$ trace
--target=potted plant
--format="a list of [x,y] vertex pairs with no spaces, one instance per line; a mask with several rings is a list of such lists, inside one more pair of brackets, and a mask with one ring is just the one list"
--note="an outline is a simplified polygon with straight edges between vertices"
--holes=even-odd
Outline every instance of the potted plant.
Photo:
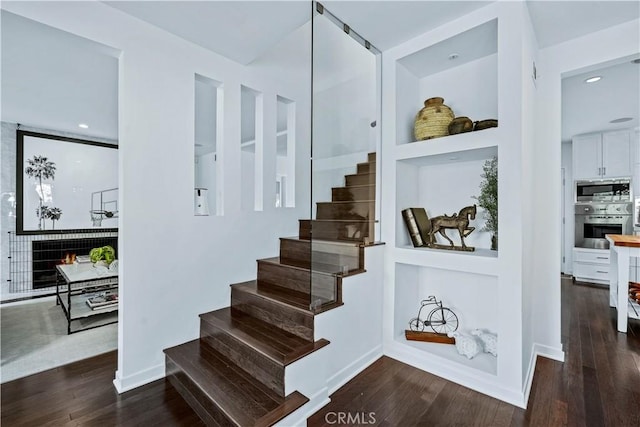
[[54,179],[56,170],[55,162],[48,161],[48,158],[44,156],[35,156],[31,159],[27,159],[27,166],[25,170],[26,175],[33,178],[37,178],[38,182],[37,192],[39,197],[39,210],[36,211],[39,218],[39,229],[44,229],[44,224],[46,217],[44,214],[43,206],[44,198],[44,191],[42,181],[48,179]]
[[481,176],[483,179],[480,184],[480,196],[475,198],[478,202],[479,206],[484,209],[484,215],[486,223],[483,229],[492,233],[491,242],[491,250],[498,250],[498,160],[496,156],[491,159],[487,160],[483,166],[483,173]]
[[107,267],[115,260],[115,249],[111,246],[107,245],[102,247],[94,248],[90,251],[89,256],[91,261],[97,266],[101,265]]

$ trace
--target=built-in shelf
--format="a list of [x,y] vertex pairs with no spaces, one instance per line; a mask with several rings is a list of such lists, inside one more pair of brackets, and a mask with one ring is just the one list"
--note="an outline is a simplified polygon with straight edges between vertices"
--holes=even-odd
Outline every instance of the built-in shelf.
[[397,262],[419,266],[433,267],[446,270],[450,270],[487,275],[498,275],[498,251],[481,248],[477,248],[472,252],[424,248],[417,248],[407,245],[396,247],[394,257]]
[[403,334],[397,336],[395,341],[407,351],[411,352],[427,361],[430,360],[445,364],[453,363],[457,365],[457,369],[463,369],[470,373],[477,373],[477,371],[492,375],[497,375],[497,360],[498,358],[487,353],[480,353],[470,360],[465,356],[459,354],[456,349],[455,345],[422,342],[406,340]]
[[464,133],[437,138],[423,141],[419,141],[395,146],[394,154],[396,160],[416,162],[424,165],[436,163],[450,163],[488,158],[497,154],[497,148],[500,135],[500,128],[490,128],[481,131]]

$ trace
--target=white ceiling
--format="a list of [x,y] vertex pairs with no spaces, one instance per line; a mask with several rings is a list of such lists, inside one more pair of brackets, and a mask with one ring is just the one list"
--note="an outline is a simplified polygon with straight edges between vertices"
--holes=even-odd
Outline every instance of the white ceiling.
[[[562,84],[562,141],[569,141],[575,135],[592,132],[625,128],[634,128],[639,126],[640,106],[640,64],[631,63],[631,58],[626,58],[621,62],[613,65],[609,64],[599,69],[591,67],[589,71],[574,75],[563,79]],[[633,120],[622,123],[611,123],[609,121],[630,116]],[[593,76],[601,76],[602,80],[592,83],[585,83],[586,79]]]
[[311,4],[306,1],[105,1],[106,4],[210,50],[245,65],[250,63],[271,48],[290,33],[308,21],[311,16]]
[[[117,100],[118,52],[114,49],[38,23],[2,10],[1,17],[2,120],[31,126],[117,140]],[[89,129],[82,129],[77,126],[81,123],[89,124]]]
[[528,0],[527,3],[539,47],[543,48],[626,22],[636,19],[640,16],[640,2],[636,0],[628,1],[534,1]]
[[[117,52],[110,48],[2,11],[2,120],[42,127],[115,139],[117,135]],[[241,63],[260,62],[266,52],[290,66],[297,66],[300,61],[308,65],[307,53],[287,50],[287,38],[310,19],[311,3],[306,1],[112,1],[108,5],[125,12]],[[489,3],[481,1],[324,1],[328,9],[378,48],[384,50]],[[539,43],[543,47],[637,18],[640,13],[640,1],[529,1],[528,5]],[[584,133],[596,122],[586,113],[576,113],[576,124],[567,124],[567,133]],[[593,103],[585,102],[589,94],[580,92],[585,86],[578,86],[563,98],[567,104],[585,108]],[[602,85],[615,83],[619,87],[625,87],[618,78],[603,80]],[[83,121],[89,124],[90,130],[82,130],[76,126]],[[621,90],[622,96],[633,96],[633,91]],[[623,100],[611,101],[609,105],[624,105]],[[613,94],[618,89],[607,89],[606,93]]]

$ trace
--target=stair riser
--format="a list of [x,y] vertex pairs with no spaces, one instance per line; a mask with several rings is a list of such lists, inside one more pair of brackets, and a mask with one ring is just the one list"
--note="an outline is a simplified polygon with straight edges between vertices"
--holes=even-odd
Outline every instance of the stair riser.
[[263,262],[259,262],[258,273],[258,284],[260,289],[268,289],[277,286],[276,291],[280,288],[290,289],[308,295],[315,292],[318,289],[332,289],[335,285],[335,276],[318,272],[313,272],[290,266],[283,264],[275,264]]
[[373,185],[371,186],[367,186],[341,187],[332,189],[332,201],[350,201],[371,200],[375,200],[375,186]]
[[213,348],[236,363],[242,369],[250,375],[284,398],[284,366],[275,362],[271,359],[258,352],[241,341],[235,338],[213,324],[207,321],[201,320],[200,333],[200,337]]
[[374,162],[369,162],[365,163],[359,163],[357,166],[357,172],[358,174],[365,173],[372,173],[376,172],[376,163]]
[[368,173],[366,174],[346,175],[345,178],[346,182],[346,186],[358,185],[362,185],[375,184],[375,174]]
[[349,270],[364,269],[364,249],[360,247],[341,244],[332,244],[328,242],[282,239],[280,245],[280,259],[282,264],[292,263],[295,265],[302,265],[308,268],[315,264],[333,265],[337,267],[337,271],[342,271],[342,266],[347,266]]
[[217,405],[206,396],[199,387],[192,382],[173,361],[170,357],[166,356],[166,374],[167,378],[174,387],[185,400],[204,422],[207,426],[234,427],[239,426],[232,422]]
[[299,269],[289,267],[285,265],[263,262],[259,260],[257,278],[260,285],[267,284],[278,286],[307,294],[311,294],[311,278],[310,271]]
[[324,202],[318,202],[316,219],[355,219],[353,218],[373,220],[375,219],[375,202],[342,202],[338,203]]
[[288,306],[274,302],[268,299],[242,291],[232,287],[232,299],[231,303],[232,307],[252,316],[296,335],[302,338],[310,341],[314,341],[314,332],[313,334],[314,322],[312,313],[305,313]]
[[376,162],[376,153],[374,152],[372,153],[368,153],[368,162]]
[[[347,221],[319,222],[314,221],[312,226],[311,220],[300,220],[299,237],[302,239],[311,239],[312,234],[314,239],[327,240],[334,240],[350,242],[364,242],[366,238],[369,241],[374,241],[374,222],[364,223],[351,223]],[[310,232],[313,227],[313,233]]]

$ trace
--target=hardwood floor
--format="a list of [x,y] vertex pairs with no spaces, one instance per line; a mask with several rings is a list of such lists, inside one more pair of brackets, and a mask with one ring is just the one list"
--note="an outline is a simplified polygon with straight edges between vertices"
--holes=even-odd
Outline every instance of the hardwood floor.
[[[359,417],[360,425],[401,426],[428,425],[525,426],[640,426],[640,322],[631,320],[628,334],[617,334],[615,326],[615,310],[608,308],[608,293],[605,289],[571,284],[567,280],[563,284],[563,324],[562,333],[566,354],[566,363],[561,363],[542,358],[538,361],[529,403],[529,409],[525,411],[416,369],[389,358],[383,357],[331,396],[332,402],[309,419],[309,427],[340,425],[340,412],[345,413],[342,425],[354,425],[354,417]],[[1,422],[3,426],[59,426],[68,425],[97,426],[196,426],[203,425],[197,416],[169,383],[161,380],[118,396],[112,384],[116,363],[115,351],[83,361],[1,385]]]
[[562,291],[562,336],[565,352],[565,364],[544,358],[538,359],[528,407],[526,411],[452,383],[384,356],[331,396],[332,402],[309,419],[308,427],[337,425],[341,414],[367,420],[369,425],[392,426],[445,426],[449,425],[502,426],[640,426],[640,321],[630,320],[628,334],[617,333],[615,323],[615,310],[608,307],[608,289],[574,284],[563,278]]

